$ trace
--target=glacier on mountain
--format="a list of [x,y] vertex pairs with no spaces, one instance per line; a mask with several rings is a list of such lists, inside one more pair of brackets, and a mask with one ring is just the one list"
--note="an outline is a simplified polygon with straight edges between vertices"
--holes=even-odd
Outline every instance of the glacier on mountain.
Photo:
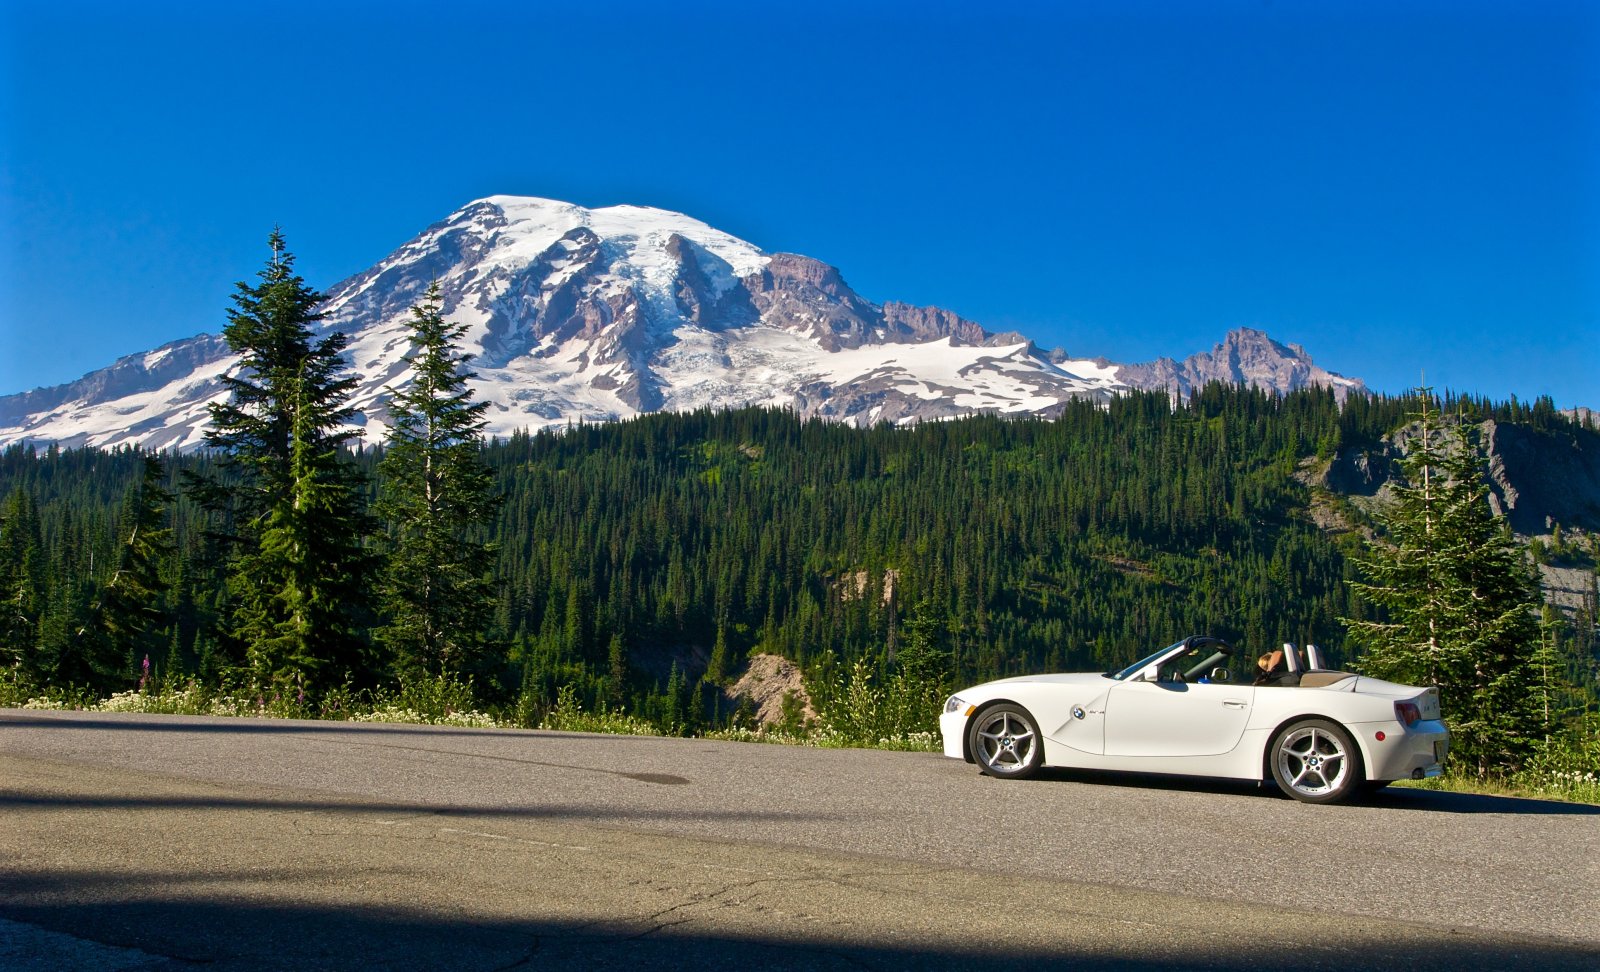
[[[947,418],[976,413],[1052,415],[1074,398],[1105,399],[1133,388],[1167,388],[1180,395],[1209,380],[1242,381],[1281,391],[1317,384],[1344,395],[1361,383],[1317,368],[1301,348],[1279,344],[1260,331],[1237,329],[1210,353],[1131,366],[1042,352],[1019,333],[995,334],[948,311],[893,302],[876,305],[850,289],[837,269],[799,254],[769,253],[683,214],[639,206],[587,207],[533,197],[493,196],[474,201],[419,234],[370,269],[335,285],[326,295],[323,326],[349,335],[347,357],[360,382],[352,400],[369,444],[383,440],[389,395],[407,381],[411,307],[438,280],[446,318],[468,325],[465,339],[491,434],[629,417],[653,411],[767,405],[857,425]],[[209,420],[206,405],[225,394],[219,378],[238,364],[219,335],[201,335],[123,359],[65,385],[0,397],[0,441],[191,449],[202,445]]]

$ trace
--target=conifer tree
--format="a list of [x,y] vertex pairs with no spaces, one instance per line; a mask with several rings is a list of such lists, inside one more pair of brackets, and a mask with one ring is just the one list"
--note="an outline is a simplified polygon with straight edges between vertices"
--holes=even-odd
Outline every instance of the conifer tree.
[[924,599],[916,605],[912,616],[904,625],[905,636],[897,648],[895,661],[900,675],[920,686],[928,686],[936,695],[948,687],[952,657],[948,643],[949,637],[948,622],[941,607],[929,599]]
[[337,332],[315,337],[321,298],[293,269],[294,261],[277,230],[268,238],[274,254],[254,286],[240,282],[223,336],[240,359],[241,370],[222,379],[231,396],[226,403],[212,405],[207,444],[221,451],[238,481],[208,491],[229,504],[236,544],[229,571],[229,635],[241,645],[256,682],[286,690],[291,684],[315,692],[350,678],[370,678],[372,665],[366,641],[373,560],[361,544],[367,529],[362,475],[340,452],[358,433],[348,427],[354,412],[346,405],[356,382],[342,358],[347,338]]
[[116,685],[119,677],[125,674],[121,658],[111,656],[93,626],[92,583],[83,575],[69,575],[59,579],[49,593],[39,627],[39,634],[33,666],[40,684],[64,686],[101,692]]
[[[492,572],[494,548],[481,538],[499,503],[491,473],[481,456],[486,403],[473,402],[466,354],[458,349],[466,327],[443,319],[438,283],[431,285],[422,303],[412,308],[412,384],[392,397],[389,445],[380,466],[379,513],[387,522],[391,548],[381,587],[387,623],[378,633],[402,672],[436,675],[472,669],[479,662],[496,603]],[[568,626],[581,624],[576,609],[569,606]]]
[[1358,666],[1370,675],[1398,682],[1439,686],[1455,757],[1481,776],[1515,770],[1543,729],[1533,709],[1535,668],[1530,662],[1541,641],[1537,613],[1543,596],[1519,546],[1489,507],[1478,451],[1462,423],[1444,433],[1425,388],[1421,397],[1420,431],[1402,465],[1405,483],[1396,489],[1396,502],[1379,516],[1388,536],[1371,541],[1359,565],[1365,580],[1352,586],[1361,597],[1381,610],[1378,619],[1346,619],[1352,641],[1363,649]]
[[717,686],[727,683],[729,679],[729,651],[727,641],[727,625],[725,621],[718,624],[716,638],[708,660],[706,671],[703,678],[706,683]]
[[620,634],[613,634],[608,647],[608,701],[613,709],[621,709],[625,703],[629,674],[628,663],[626,650]]
[[44,575],[38,514],[32,496],[24,489],[13,489],[0,509],[0,664],[16,672],[33,684],[43,684],[46,673],[40,670],[36,653],[44,595]]
[[141,479],[128,493],[119,520],[119,542],[116,566],[102,587],[95,624],[109,654],[133,661],[160,651],[167,643],[166,630],[170,620],[165,601],[168,585],[161,573],[174,550],[166,520],[166,505],[172,498],[162,484],[165,473],[163,462],[157,455],[147,454],[142,457]]

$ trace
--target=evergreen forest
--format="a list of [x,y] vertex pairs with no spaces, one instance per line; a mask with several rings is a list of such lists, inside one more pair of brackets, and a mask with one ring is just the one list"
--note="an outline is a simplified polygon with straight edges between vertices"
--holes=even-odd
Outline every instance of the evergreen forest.
[[[608,706],[679,732],[726,722],[734,716],[713,686],[730,681],[750,653],[778,653],[797,662],[820,694],[857,666],[878,680],[896,673],[911,641],[938,658],[937,681],[946,686],[1029,671],[1109,668],[1190,633],[1216,634],[1253,650],[1315,641],[1335,660],[1348,660],[1344,620],[1369,618],[1373,609],[1352,595],[1359,531],[1328,532],[1311,521],[1311,488],[1295,473],[1340,449],[1375,442],[1417,410],[1411,397],[1355,396],[1342,406],[1325,390],[1278,395],[1214,384],[1177,407],[1164,394],[1134,393],[1104,406],[1074,402],[1053,420],[980,417],[908,427],[858,429],[764,409],[655,415],[613,424],[576,426],[474,445],[494,497],[464,527],[484,552],[479,636],[448,670],[411,663],[386,631],[396,614],[381,582],[340,587],[337,671],[293,670],[293,651],[317,651],[287,643],[293,680],[278,684],[252,660],[239,608],[253,594],[230,567],[230,513],[211,496],[247,475],[214,450],[183,455],[13,446],[0,453],[0,663],[31,688],[72,688],[102,697],[158,677],[255,692],[295,692],[308,708],[338,691],[384,689],[412,671],[469,679],[478,702],[535,723],[563,694],[587,707]],[[365,510],[382,509],[383,449],[343,448],[370,560],[383,560],[395,527]],[[1554,634],[1571,710],[1592,706],[1595,662],[1592,609]],[[1444,409],[1547,426],[1564,420],[1520,406],[1450,399]]]

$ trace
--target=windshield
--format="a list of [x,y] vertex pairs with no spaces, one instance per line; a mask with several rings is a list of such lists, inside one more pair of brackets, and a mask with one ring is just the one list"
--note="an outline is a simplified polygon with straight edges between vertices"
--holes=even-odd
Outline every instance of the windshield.
[[[1105,673],[1107,677],[1117,680],[1125,680],[1134,676],[1159,660],[1163,660],[1157,679],[1163,681],[1207,681],[1216,667],[1228,667],[1234,650],[1228,644],[1217,639],[1207,637],[1185,639],[1149,655],[1121,671]],[[1233,673],[1229,673],[1218,678],[1230,678]]]
[[1143,658],[1124,669],[1114,673],[1110,672],[1106,673],[1108,677],[1117,680],[1124,680],[1139,672],[1162,656],[1181,646],[1185,642],[1177,642],[1151,654]]

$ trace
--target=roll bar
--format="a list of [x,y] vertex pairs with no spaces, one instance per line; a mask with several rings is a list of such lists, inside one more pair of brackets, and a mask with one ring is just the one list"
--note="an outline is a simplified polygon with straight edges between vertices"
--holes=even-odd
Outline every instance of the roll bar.
[[1305,646],[1303,659],[1295,645],[1291,643],[1283,643],[1283,650],[1286,666],[1289,672],[1296,674],[1301,674],[1307,671],[1320,670],[1327,670],[1319,647],[1311,643]]

